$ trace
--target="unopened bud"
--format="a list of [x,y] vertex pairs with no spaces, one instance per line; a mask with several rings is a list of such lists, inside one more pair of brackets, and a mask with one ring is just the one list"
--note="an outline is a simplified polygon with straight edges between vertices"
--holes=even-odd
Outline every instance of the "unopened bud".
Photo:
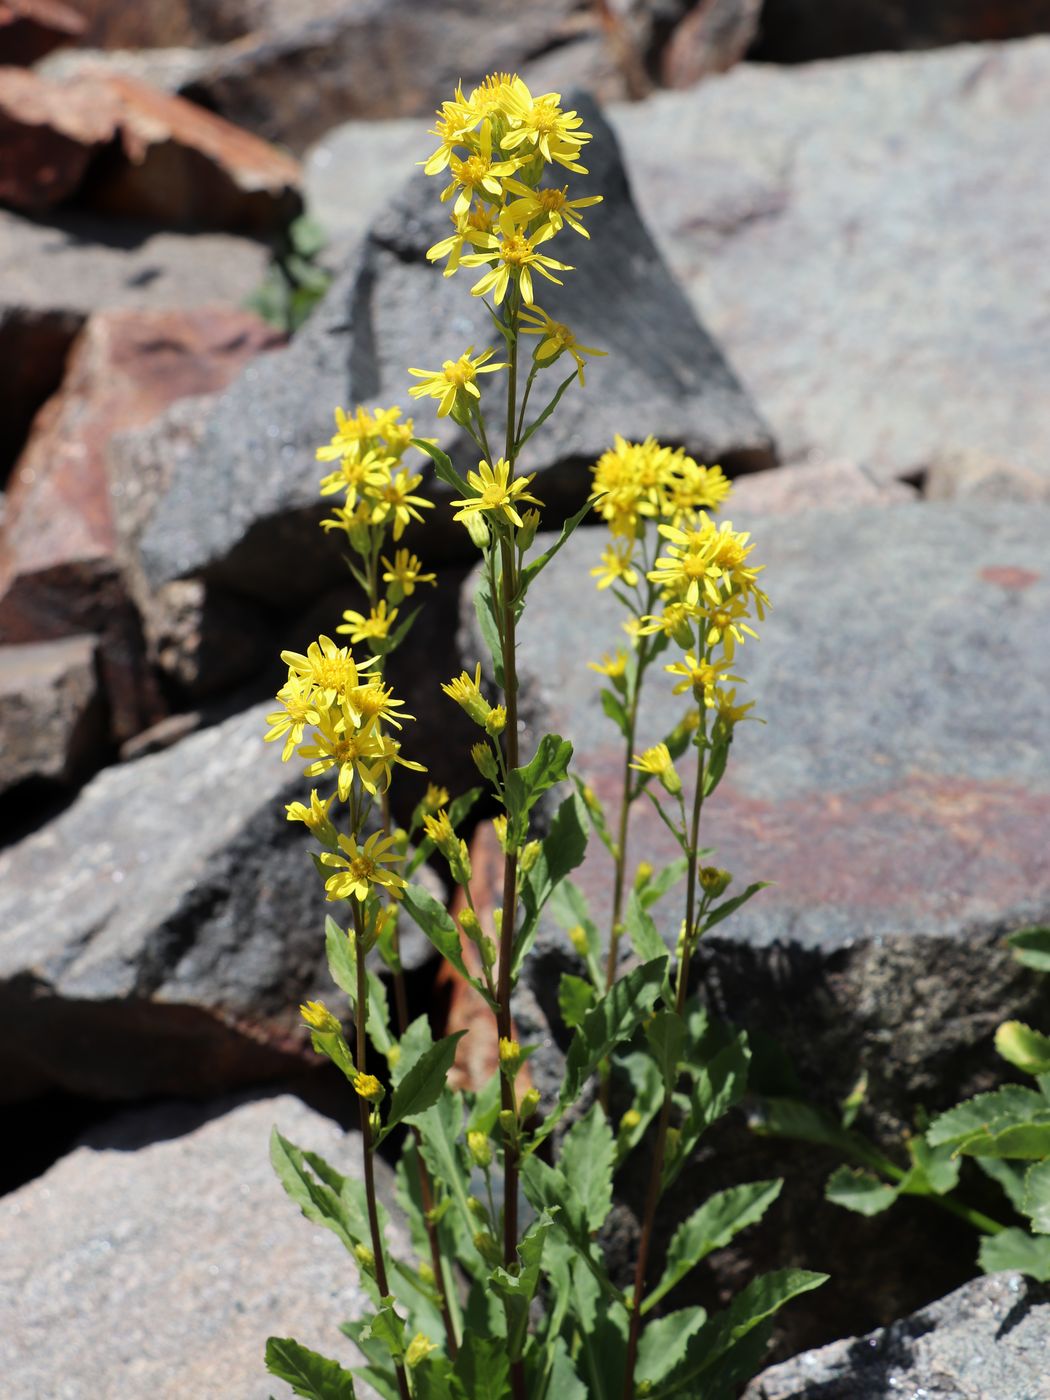
[[380,1081],[374,1075],[358,1073],[354,1080],[354,1089],[360,1097],[373,1104],[379,1104],[385,1095],[385,1091]]
[[451,846],[447,854],[449,862],[450,872],[455,883],[465,887],[470,883],[472,876],[472,866],[469,853],[469,848],[464,840],[460,839]]
[[471,747],[471,756],[478,770],[482,776],[491,781],[495,781],[498,776],[498,767],[496,759],[489,744],[480,742]]
[[354,1256],[361,1270],[370,1277],[374,1277],[375,1269],[375,1261],[373,1251],[364,1244],[359,1243],[354,1246]]
[[491,1165],[493,1155],[491,1145],[486,1135],[479,1131],[473,1130],[468,1132],[467,1137],[468,1150],[475,1165],[484,1169]]
[[435,1350],[435,1344],[420,1331],[413,1338],[405,1352],[405,1365],[410,1370],[414,1368]]
[[502,1263],[502,1254],[495,1240],[488,1231],[479,1231],[473,1237],[473,1243],[484,1260],[492,1267],[499,1267]]
[[533,868],[540,854],[542,847],[538,840],[534,840],[527,843],[522,849],[519,855],[519,865],[522,872],[527,873]]
[[654,872],[654,868],[648,861],[641,861],[638,866],[635,874],[634,887],[637,891],[643,889],[652,879]]
[[418,1267],[418,1273],[421,1281],[425,1286],[432,1287],[436,1284],[436,1277],[433,1268],[429,1263],[422,1261]]
[[390,1046],[386,1053],[386,1058],[388,1066],[393,1071],[400,1062],[402,1052],[399,1044],[395,1043]]
[[472,943],[479,944],[484,935],[478,918],[473,909],[466,907],[459,913],[459,922],[464,934]]
[[485,729],[490,736],[495,737],[502,733],[506,726],[507,714],[505,707],[500,704],[492,707],[485,721]]
[[717,898],[725,892],[734,877],[727,871],[713,866],[706,866],[699,869],[698,876],[702,888],[709,897]]
[[641,1122],[641,1114],[633,1108],[628,1110],[622,1115],[619,1126],[619,1132],[623,1135],[628,1135],[636,1130]]
[[576,953],[585,959],[589,951],[589,945],[586,932],[582,925],[576,925],[568,930],[568,937]]
[[534,1088],[530,1088],[522,1097],[519,1107],[519,1115],[523,1123],[531,1118],[538,1108],[540,1103],[540,1093]]
[[539,511],[534,508],[530,508],[522,516],[522,524],[518,531],[517,540],[518,544],[523,551],[529,549],[534,541],[541,519]]
[[487,1213],[484,1205],[477,1197],[469,1197],[467,1203],[468,1211],[476,1217],[483,1220],[487,1218]]
[[679,1129],[672,1127],[667,1130],[666,1141],[666,1152],[668,1161],[673,1161],[679,1152],[681,1134]]
[[505,1138],[512,1139],[516,1135],[517,1124],[514,1112],[510,1110],[502,1110],[498,1116],[499,1125],[503,1133]]
[[499,1047],[498,1051],[500,1068],[508,1078],[512,1078],[516,1073],[522,1061],[521,1045],[516,1041],[502,1036],[499,1041]]
[[477,944],[485,969],[491,971],[497,961],[498,950],[492,940],[487,937],[483,936]]
[[470,511],[462,518],[473,544],[480,549],[486,549],[489,543],[490,535],[488,527],[480,512],[476,511]]
[[314,1031],[331,1034],[332,1033],[341,1034],[341,1027],[339,1022],[323,1003],[318,1001],[312,1001],[300,1005],[300,1013],[304,1022]]

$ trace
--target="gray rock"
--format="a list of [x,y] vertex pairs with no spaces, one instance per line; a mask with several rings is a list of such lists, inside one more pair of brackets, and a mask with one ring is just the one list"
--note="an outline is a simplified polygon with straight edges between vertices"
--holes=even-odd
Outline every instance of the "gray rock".
[[[206,1111],[172,1103],[134,1112],[99,1130],[45,1174],[0,1201],[0,1232],[5,1240],[0,1278],[0,1360],[8,1393],[23,1400],[104,1400],[121,1395],[173,1400],[222,1395],[225,1400],[262,1400],[287,1390],[266,1374],[263,1357],[267,1335],[287,1336],[353,1367],[356,1351],[337,1329],[345,1319],[361,1315],[369,1303],[356,1281],[356,1268],[335,1236],[307,1222],[283,1191],[268,1161],[268,1140],[273,1124],[296,1144],[320,1153],[346,1176],[357,1174],[360,1141],[289,1095],[244,1102],[228,1101]],[[392,1249],[408,1256],[411,1247],[395,1214],[387,1238]],[[390,1168],[376,1162],[380,1193],[390,1200]]]
[[36,410],[59,385],[67,351],[91,311],[107,308],[165,309],[241,301],[260,283],[270,257],[264,245],[235,235],[166,233],[133,224],[120,224],[81,214],[64,215],[44,225],[0,210],[0,361],[9,369],[0,385],[0,471],[14,459]]
[[[869,1088],[864,1127],[901,1161],[901,1134],[921,1105],[933,1112],[996,1082],[993,1029],[1008,1016],[1043,1024],[1046,986],[1015,963],[1001,941],[1005,933],[1050,918],[1050,772],[1044,740],[1050,721],[1050,574],[1046,568],[1047,507],[978,503],[895,504],[752,518],[729,505],[726,515],[755,536],[774,610],[737,658],[766,724],[740,727],[725,781],[705,809],[700,838],[741,889],[754,880],[775,882],[705,939],[695,963],[696,981],[716,1013],[747,1029],[755,1041],[757,1091],[784,1092],[785,1078],[769,1039],[787,1051],[807,1098],[832,1110],[866,1071]],[[780,1355],[890,1321],[956,1286],[972,1273],[976,1242],[920,1203],[897,1207],[894,1222],[847,1217],[821,1199],[835,1153],[762,1139],[730,1121],[687,1169],[657,1222],[661,1241],[710,1192],[740,1181],[785,1175],[789,1182],[770,1220],[697,1277],[691,1299],[707,1306],[758,1269],[794,1265],[831,1271],[835,1285],[783,1313]],[[614,811],[622,773],[622,740],[600,710],[598,680],[584,665],[619,641],[620,611],[606,596],[586,592],[603,537],[588,531],[576,535],[533,587],[522,626],[521,675],[526,756],[542,728],[573,739],[576,770]],[[556,1004],[561,972],[579,971],[564,932],[546,923],[526,965],[515,1014],[522,1039],[540,1044],[529,1071],[541,1092],[557,1092],[567,1038]],[[679,853],[649,804],[635,807],[627,854],[661,865]],[[601,929],[611,917],[611,860],[596,839],[576,878]],[[648,684],[638,749],[666,735],[683,710],[659,669]],[[682,887],[652,911],[668,942],[678,935]],[[637,1204],[645,1190],[644,1161],[629,1167],[622,1197]],[[482,655],[475,638],[463,660]]]
[[[286,821],[284,805],[310,791],[297,759],[282,766],[278,745],[263,745],[267,701],[153,755],[102,771],[54,821],[0,854],[0,1095],[11,1101],[53,1085],[112,1100],[165,1092],[202,1094],[262,1080],[313,1059],[296,1027],[298,1002],[331,985],[324,960],[324,917],[346,913],[341,905],[326,905],[301,824]],[[407,924],[402,947],[406,967],[419,966],[429,955],[430,945]]]
[[864,1337],[843,1340],[770,1368],[748,1385],[743,1400],[883,1400],[898,1394],[928,1400],[1048,1400],[1050,1389],[1045,1360],[1050,1342],[1050,1297],[1047,1290],[1013,1273],[981,1277],[907,1318]]
[[0,794],[30,779],[62,784],[73,781],[98,762],[105,737],[105,708],[101,697],[96,662],[97,638],[77,637],[50,642],[0,647]]
[[1050,473],[1042,473],[979,450],[965,450],[941,454],[927,464],[922,486],[923,494],[929,500],[979,499],[1050,502]]
[[[201,433],[199,448],[173,463],[169,488],[142,534],[140,552],[146,582],[153,591],[178,577],[194,576],[273,603],[307,599],[344,575],[338,551],[321,548],[316,529],[321,512],[313,450],[330,436],[332,407],[361,401],[409,403],[407,365],[437,365],[452,352],[492,342],[487,311],[470,293],[467,276],[446,280],[424,261],[424,251],[446,229],[447,211],[437,200],[437,185],[419,174],[373,228],[365,247],[288,350],[251,366],[215,404]],[[683,443],[696,455],[742,469],[771,465],[771,441],[712,341],[700,327],[658,256],[630,198],[615,141],[599,114],[585,99],[574,99],[596,137],[587,154],[591,175],[585,187],[603,191],[607,202],[592,212],[593,241],[579,249],[579,271],[544,301],[553,314],[570,322],[583,344],[599,344],[610,353],[588,367],[586,388],[566,395],[559,413],[529,446],[527,468],[540,474],[536,489],[549,506],[562,511],[581,499],[588,479],[583,467],[603,450],[616,431],[642,436],[651,431]],[[439,510],[422,543],[428,557],[468,549],[464,531]],[[446,419],[437,433],[465,464],[477,456]],[[433,421],[425,408],[417,420],[429,432]],[[292,569],[274,567],[277,559],[295,560]]]
[[796,68],[745,64],[686,93],[666,94],[612,113],[642,212],[651,217],[656,241],[774,431],[783,460],[847,456],[881,477],[918,477],[936,454],[976,447],[1046,475],[1050,425],[1050,349],[1041,310],[1050,294],[1050,269],[1041,251],[1049,194],[1046,163],[1039,160],[1050,115],[1050,38],[952,49],[926,54],[888,55]]

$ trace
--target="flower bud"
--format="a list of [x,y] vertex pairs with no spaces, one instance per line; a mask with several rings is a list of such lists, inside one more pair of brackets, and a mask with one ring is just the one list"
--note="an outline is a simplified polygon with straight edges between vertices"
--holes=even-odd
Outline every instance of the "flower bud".
[[522,872],[527,874],[533,867],[540,854],[542,847],[538,840],[534,840],[527,843],[522,849],[519,856],[519,865]]
[[393,1043],[387,1051],[386,1056],[387,1064],[392,1072],[400,1062],[402,1052],[399,1044]]
[[468,1150],[475,1165],[483,1169],[490,1166],[493,1158],[492,1147],[486,1135],[479,1131],[473,1130],[468,1132],[467,1137]]
[[522,1097],[519,1107],[519,1116],[522,1122],[526,1122],[538,1109],[540,1102],[540,1095],[538,1090],[531,1088]]
[[491,781],[495,781],[498,776],[498,767],[496,759],[489,744],[480,742],[471,747],[471,757],[482,776]]
[[652,879],[654,872],[654,868],[647,860],[639,863],[635,874],[634,887],[637,891],[643,889]]
[[[486,970],[491,971],[497,960],[498,951],[493,941],[486,936],[482,936],[477,945],[482,959],[483,964]],[[498,915],[502,911],[496,911]]]
[[318,1001],[311,1001],[300,1006],[300,1013],[304,1022],[313,1030],[319,1032],[341,1034],[341,1026],[339,1022],[323,1003]]
[[380,1081],[374,1075],[358,1073],[354,1080],[354,1089],[360,1097],[373,1104],[379,1104],[385,1095],[385,1091]]
[[712,866],[699,867],[698,875],[699,881],[704,892],[708,897],[717,898],[725,892],[731,882],[733,877],[728,871]]
[[567,931],[569,939],[576,953],[583,958],[587,957],[589,950],[589,945],[587,935],[582,925],[576,925]]
[[494,1268],[501,1266],[503,1261],[500,1249],[493,1237],[488,1231],[479,1231],[472,1237],[475,1247],[487,1264]]
[[490,537],[489,529],[483,517],[479,511],[470,511],[462,518],[473,545],[482,550],[488,547]]
[[505,707],[501,705],[492,707],[485,721],[485,730],[491,737],[495,737],[502,733],[506,726],[507,714]]
[[516,1117],[513,1111],[509,1110],[501,1110],[498,1116],[498,1121],[502,1132],[507,1139],[513,1139],[516,1134],[517,1126]]
[[474,910],[468,907],[462,910],[459,915],[459,922],[464,934],[473,944],[479,944],[484,936],[480,923]]
[[436,1277],[433,1269],[431,1265],[425,1261],[421,1261],[418,1267],[418,1273],[421,1281],[425,1286],[432,1287],[436,1285]]
[[417,1332],[405,1351],[405,1364],[408,1369],[413,1369],[435,1350],[435,1344],[421,1332]]
[[533,543],[539,527],[541,517],[539,511],[533,507],[522,514],[522,526],[518,529],[517,542],[522,551],[529,549]]
[[516,1041],[505,1037],[500,1037],[498,1050],[500,1067],[504,1074],[509,1078],[513,1078],[520,1066],[522,1061],[521,1045]]
[[619,1133],[622,1135],[628,1135],[637,1129],[641,1122],[641,1115],[637,1109],[631,1108],[622,1115],[619,1126]]
[[361,1270],[370,1277],[374,1277],[375,1271],[375,1261],[373,1251],[361,1242],[354,1246],[354,1256]]
[[472,876],[472,866],[468,848],[465,840],[459,839],[448,854],[450,872],[455,883],[465,887],[470,883]]

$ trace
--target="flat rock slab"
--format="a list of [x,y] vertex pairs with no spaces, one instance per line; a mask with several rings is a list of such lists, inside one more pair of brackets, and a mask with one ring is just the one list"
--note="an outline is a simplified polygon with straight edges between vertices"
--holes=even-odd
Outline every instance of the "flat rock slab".
[[849,1338],[801,1355],[769,1369],[750,1383],[742,1400],[884,1400],[892,1395],[927,1400],[1048,1400],[1050,1389],[1046,1363],[1050,1342],[1050,1292],[1017,1274],[999,1274],[977,1279],[913,1315],[862,1338]]
[[976,447],[1047,474],[1050,427],[1050,348],[1045,323],[1050,271],[1042,250],[1050,198],[1048,164],[1041,159],[1050,118],[1050,38],[794,67],[743,65],[684,94],[658,94],[645,104],[617,110],[613,117],[643,213],[651,218],[658,244],[773,429],[784,461],[814,455],[851,458],[882,476],[916,475],[941,452]]
[[[331,436],[334,405],[398,403],[409,410],[407,366],[438,366],[450,355],[492,343],[491,323],[465,272],[449,280],[425,262],[425,251],[446,229],[449,214],[438,198],[440,183],[419,174],[377,222],[361,252],[287,351],[252,366],[213,406],[198,449],[178,461],[139,547],[145,576],[154,590],[182,575],[200,575],[239,592],[286,605],[296,591],[303,599],[344,575],[338,551],[321,548],[316,528],[321,515],[314,450]],[[610,354],[588,366],[586,388],[566,394],[558,413],[528,447],[527,468],[539,473],[538,492],[547,503],[562,509],[583,498],[589,479],[585,470],[618,431],[640,437],[652,431],[684,444],[693,453],[733,469],[772,465],[771,440],[716,348],[697,321],[657,253],[631,201],[615,139],[592,103],[573,97],[595,138],[587,153],[591,175],[579,187],[603,192],[606,202],[593,211],[591,243],[576,238],[561,251],[578,258],[579,269],[542,304],[573,327],[582,343],[600,345]],[[468,551],[465,532],[441,511],[419,545],[428,554]],[[477,461],[477,449],[446,419],[436,433],[465,466]],[[425,406],[416,416],[420,430],[433,433],[435,420]],[[295,571],[273,568],[277,557],[296,559]],[[419,158],[430,149],[421,123]],[[547,378],[551,393],[559,381],[556,371]]]
[[[769,1029],[846,1090],[867,1067],[876,1104],[887,1092],[958,1094],[954,1054],[988,1055],[983,1038],[1032,988],[998,942],[1006,932],[1050,915],[1050,770],[1045,737],[1050,727],[1050,583],[1045,544],[1050,518],[1047,507],[953,503],[889,505],[781,518],[735,516],[736,527],[752,529],[774,610],[736,661],[767,724],[739,728],[726,778],[705,812],[701,838],[735,877],[734,890],[760,879],[775,882],[710,936],[700,958],[734,1018]],[[583,664],[617,643],[621,612],[608,595],[581,594],[603,538],[588,530],[577,534],[534,587],[523,626],[520,672],[528,721],[573,738],[578,770],[612,810],[618,802],[623,743],[600,709],[598,680]],[[667,734],[684,709],[661,671],[648,680],[639,748]],[[638,803],[632,819],[630,858],[663,863],[679,852],[647,802]],[[528,979],[550,1012],[556,1005],[557,970],[566,963],[564,935],[544,932],[538,941]],[[610,861],[597,840],[578,876],[602,927],[611,913]],[[656,908],[666,936],[676,936],[681,909],[672,897]]]
[[[278,745],[263,745],[267,701],[151,756],[103,770],[60,816],[0,855],[0,1098],[18,1099],[49,1086],[116,1100],[164,1092],[200,1095],[270,1078],[283,1070],[316,1062],[296,1024],[299,1001],[331,986],[324,959],[324,915],[342,916],[345,906],[326,904],[301,824],[286,821],[284,806],[309,794],[300,760],[281,764]],[[406,923],[402,952],[406,967],[421,965],[431,946]]]
[[[362,1313],[369,1301],[356,1283],[357,1269],[333,1234],[307,1222],[282,1190],[268,1160],[268,1139],[273,1125],[297,1145],[319,1152],[346,1176],[356,1175],[360,1140],[288,1095],[202,1109],[170,1104],[135,1112],[96,1132],[48,1172],[0,1201],[0,1361],[9,1393],[30,1400],[99,1400],[120,1395],[172,1400],[221,1396],[226,1400],[262,1400],[287,1390],[266,1374],[263,1357],[267,1335],[290,1336],[351,1366],[355,1350],[338,1330],[340,1323]],[[404,1231],[395,1216],[387,1240],[394,1250],[409,1252]],[[390,1169],[377,1162],[380,1193],[391,1196]]]
[[97,639],[91,635],[50,642],[13,646],[0,646],[0,793],[5,793],[30,779],[61,784],[75,779],[91,764],[105,735],[105,706],[100,691],[96,661]]

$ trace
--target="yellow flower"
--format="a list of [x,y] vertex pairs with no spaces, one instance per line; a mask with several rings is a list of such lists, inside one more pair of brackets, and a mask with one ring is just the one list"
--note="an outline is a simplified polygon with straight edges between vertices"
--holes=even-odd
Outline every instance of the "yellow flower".
[[322,478],[319,489],[322,496],[334,494],[340,491],[346,491],[345,508],[352,508],[357,504],[358,497],[380,489],[389,478],[391,468],[395,463],[395,458],[369,449],[363,456],[348,454],[341,458],[340,466]]
[[379,831],[367,838],[363,846],[359,846],[354,836],[340,835],[339,845],[344,855],[325,852],[320,857],[321,862],[337,871],[325,881],[327,900],[334,901],[354,897],[363,902],[375,887],[383,887],[395,899],[399,899],[406,884],[406,879],[395,871],[384,868],[386,864],[400,862],[401,856],[396,847],[395,838],[384,836]]
[[440,371],[429,371],[417,368],[409,368],[409,374],[426,381],[410,388],[410,397],[417,398],[427,396],[440,399],[438,417],[447,416],[452,410],[460,394],[464,393],[480,400],[480,391],[475,381],[479,373],[491,373],[508,367],[505,363],[487,364],[495,352],[491,347],[475,358],[471,357],[472,346],[456,360],[445,360]]
[[353,610],[347,610],[343,612],[344,623],[336,628],[337,632],[350,634],[351,642],[355,645],[366,639],[385,639],[398,614],[398,608],[388,610],[387,603],[381,599],[376,607],[372,608],[367,616]]
[[312,681],[299,675],[290,675],[286,683],[278,692],[276,698],[285,708],[267,715],[267,723],[271,726],[265,736],[265,742],[271,742],[285,735],[282,760],[286,762],[302,741],[306,725],[315,725],[321,720],[314,693],[314,685]]
[[715,662],[700,658],[693,652],[688,652],[682,661],[665,665],[664,670],[669,673],[684,678],[672,689],[675,695],[691,689],[696,699],[705,699],[713,693],[713,687],[724,679],[739,681],[739,677],[722,675],[729,663],[723,660]]
[[378,677],[371,677],[367,684],[351,690],[343,700],[343,708],[351,722],[356,726],[367,728],[376,720],[402,729],[402,720],[412,720],[416,717],[403,711],[400,715],[393,713],[404,705],[404,701],[394,698],[392,690]]
[[400,549],[395,552],[393,561],[384,556],[381,560],[386,569],[382,576],[383,582],[393,586],[405,597],[412,596],[417,586],[424,583],[429,583],[436,586],[436,575],[432,573],[422,573],[422,562],[409,549]]
[[428,261],[435,262],[444,257],[447,261],[443,275],[448,278],[457,271],[466,245],[479,248],[483,240],[478,236],[492,234],[496,216],[495,206],[480,205],[459,216],[452,215],[455,232],[431,246],[426,253]]
[[719,465],[709,467],[699,464],[691,457],[683,453],[677,453],[670,465],[670,470],[665,485],[665,502],[664,513],[676,518],[684,513],[693,513],[702,508],[714,509],[721,505],[732,491],[732,484],[724,475]]
[[720,721],[729,727],[748,719],[758,719],[748,713],[757,703],[753,701],[742,704],[737,704],[735,688],[723,690],[716,688],[704,699],[708,706],[715,710]]
[[614,655],[603,654],[601,661],[587,663],[590,669],[611,679],[619,679],[625,675],[628,661],[628,653],[621,648],[617,648]]
[[452,180],[440,195],[443,202],[451,198],[458,188],[459,192],[453,207],[454,215],[465,215],[470,208],[475,197],[490,202],[503,200],[503,182],[519,168],[523,161],[515,158],[493,161],[491,123],[486,119],[481,125],[479,139],[474,150],[464,159],[450,151],[448,163]]
[[315,789],[310,792],[310,803],[309,807],[300,802],[293,802],[286,805],[287,821],[302,821],[314,836],[324,844],[334,847],[337,843],[337,832],[328,814],[335,800],[335,794],[326,799],[322,800]]
[[706,627],[705,645],[709,648],[722,644],[727,658],[732,662],[736,644],[743,644],[746,635],[757,639],[758,634],[742,619],[748,616],[747,599],[739,595],[730,595],[711,605],[702,616],[700,628]]
[[374,419],[364,407],[359,405],[353,415],[349,415],[339,406],[334,411],[337,427],[337,431],[326,446],[316,449],[316,460],[325,461],[338,460],[347,456],[359,455],[362,442],[372,437],[375,431]]
[[389,783],[391,764],[387,762],[386,746],[383,737],[374,726],[354,732],[347,732],[346,720],[341,711],[332,711],[322,716],[312,743],[299,748],[299,756],[312,760],[304,771],[306,777],[314,778],[334,768],[337,773],[337,791],[341,801],[347,802],[355,777],[372,796],[381,786],[384,791]]
[[356,663],[348,647],[340,647],[327,636],[323,635],[310,644],[305,655],[287,650],[281,652],[281,658],[289,668],[289,685],[295,679],[305,681],[315,688],[316,698],[321,706],[327,708],[361,684],[360,673],[374,664],[375,657]]
[[671,449],[662,446],[651,437],[640,443],[631,443],[616,434],[613,448],[606,450],[592,468],[592,495],[597,513],[605,520],[613,534],[633,540],[641,534],[646,520],[661,515],[664,489],[673,455]]
[[364,1073],[358,1073],[353,1080],[355,1091],[360,1097],[373,1104],[378,1104],[384,1096],[385,1092],[381,1083],[375,1076]]
[[423,824],[426,836],[444,853],[444,847],[454,845],[457,840],[447,812],[443,809],[438,811],[436,815],[426,814],[423,818]]
[[392,523],[393,540],[397,543],[411,519],[421,523],[423,518],[418,508],[432,509],[434,503],[425,498],[412,494],[422,481],[422,476],[409,474],[408,470],[402,469],[381,488],[372,512],[372,525]]
[[483,460],[479,462],[478,472],[468,472],[468,485],[476,492],[476,496],[450,503],[461,508],[452,517],[460,522],[473,512],[486,512],[521,527],[523,522],[515,507],[526,502],[539,506],[543,504],[527,490],[534,477],[530,474],[511,480],[511,466],[502,456],[493,466]]
[[507,179],[504,183],[504,189],[520,196],[506,206],[517,223],[525,225],[537,218],[550,225],[554,233],[558,233],[565,223],[586,238],[590,236],[579,217],[578,210],[602,202],[602,196],[588,196],[573,200],[568,199],[568,187],[558,188],[547,188],[535,190],[515,179]]
[[451,796],[446,788],[430,783],[427,787],[421,805],[425,810],[433,812],[437,811],[448,804]]
[[504,208],[498,218],[498,234],[478,235],[482,251],[464,256],[461,260],[464,266],[478,266],[495,263],[472,287],[472,294],[480,296],[492,291],[497,306],[504,300],[512,277],[516,278],[523,302],[530,306],[534,301],[532,275],[533,270],[559,286],[563,283],[548,269],[572,270],[571,266],[536,251],[538,246],[550,239],[554,232],[549,224],[529,236],[515,221],[508,209]]
[[496,834],[498,842],[502,850],[507,854],[508,848],[508,824],[506,815],[500,814],[492,819],[492,824]]
[[582,119],[573,111],[565,112],[560,107],[560,94],[552,92],[534,98],[523,81],[516,78],[507,87],[503,101],[513,129],[500,141],[503,151],[532,147],[549,163],[557,163],[574,172],[586,174],[586,168],[577,162],[582,145],[591,139],[591,134],[582,131]]
[[614,583],[621,580],[630,588],[638,584],[638,572],[630,565],[633,552],[633,541],[629,541],[624,545],[611,544],[602,551],[600,564],[590,570],[590,575],[598,579],[597,587],[600,591],[608,588]]
[[667,554],[656,560],[656,567],[647,577],[664,588],[681,595],[689,606],[697,606],[702,591],[715,605],[722,602],[726,591],[746,592],[756,599],[759,615],[766,598],[756,584],[757,574],[762,570],[745,564],[754,547],[748,532],[735,532],[729,520],[716,527],[702,509],[695,523],[690,522],[688,528],[667,524],[659,524],[659,532],[670,541]]
[[442,683],[442,690],[463,709],[478,725],[485,726],[491,713],[492,708],[480,691],[481,665],[479,661],[473,678],[465,671],[448,683]]
[[521,328],[523,334],[543,336],[534,353],[534,359],[542,364],[556,361],[563,352],[568,352],[578,365],[580,386],[585,385],[585,366],[584,355],[603,357],[608,353],[597,348],[580,345],[569,327],[552,319],[543,309],[534,304],[521,309]]
[[666,743],[660,743],[647,749],[640,755],[634,755],[634,761],[629,765],[631,769],[657,777],[669,794],[675,796],[681,792],[682,786],[674,767],[673,761]]
[[435,1350],[435,1345],[423,1332],[417,1332],[405,1351],[405,1365],[410,1370],[414,1369]]
[[303,1020],[312,1030],[330,1033],[341,1033],[341,1027],[339,1022],[328,1009],[322,1001],[310,1001],[300,1005],[300,1013]]

